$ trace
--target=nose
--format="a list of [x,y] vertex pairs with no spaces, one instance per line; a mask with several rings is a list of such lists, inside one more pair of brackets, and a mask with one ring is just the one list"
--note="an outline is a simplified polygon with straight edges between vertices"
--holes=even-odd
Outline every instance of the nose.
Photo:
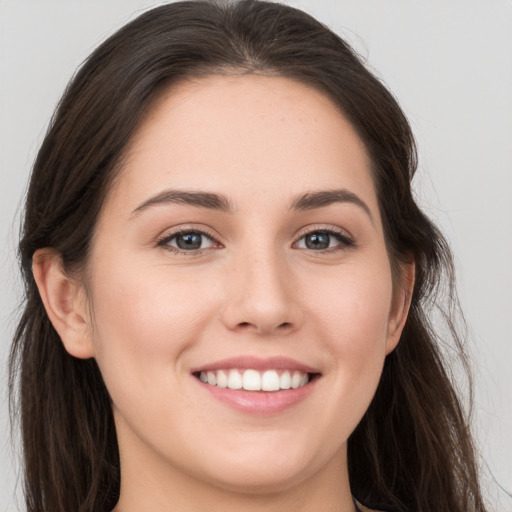
[[302,315],[297,296],[292,273],[285,259],[270,251],[241,255],[227,282],[227,300],[222,315],[222,320],[226,327],[233,331],[251,332],[260,335],[279,335],[288,334],[298,329],[302,321]]

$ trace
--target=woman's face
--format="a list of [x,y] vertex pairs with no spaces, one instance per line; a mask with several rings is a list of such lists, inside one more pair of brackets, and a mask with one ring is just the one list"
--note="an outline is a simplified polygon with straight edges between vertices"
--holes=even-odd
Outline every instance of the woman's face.
[[404,318],[404,293],[393,294],[392,278],[369,161],[363,143],[330,100],[316,90],[284,78],[249,75],[198,79],[173,88],[153,105],[133,137],[120,174],[106,200],[96,229],[88,270],[90,344],[112,398],[124,477],[143,472],[205,482],[222,488],[258,491],[284,489],[323,473],[345,471],[347,439],[360,420],[374,395],[385,357],[397,344]]

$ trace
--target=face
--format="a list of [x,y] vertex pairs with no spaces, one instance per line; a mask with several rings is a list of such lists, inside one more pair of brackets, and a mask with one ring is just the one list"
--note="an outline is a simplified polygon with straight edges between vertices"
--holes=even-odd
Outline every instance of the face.
[[279,490],[305,481],[322,472],[345,470],[347,439],[360,420],[374,395],[385,357],[397,343],[403,321],[404,299],[395,295],[368,155],[361,140],[329,99],[313,89],[284,78],[250,75],[226,77],[214,76],[183,84],[162,95],[143,119],[130,144],[121,172],[105,202],[96,230],[88,268],[89,342],[112,398],[123,468],[143,468],[209,483],[225,489]]

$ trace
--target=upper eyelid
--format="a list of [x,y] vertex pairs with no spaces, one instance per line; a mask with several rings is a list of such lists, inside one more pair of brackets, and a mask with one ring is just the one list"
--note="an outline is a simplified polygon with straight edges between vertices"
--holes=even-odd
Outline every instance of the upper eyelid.
[[310,225],[303,228],[297,233],[294,239],[294,244],[303,237],[310,233],[320,231],[326,231],[332,233],[337,234],[350,240],[354,242],[354,237],[346,230],[339,227],[334,226],[330,225],[323,225],[320,224],[316,225]]
[[[169,232],[167,231],[163,233],[166,233],[157,237],[160,240],[173,237],[182,233],[193,232],[198,232],[219,242],[221,237],[213,232],[209,227],[197,227],[193,225],[185,225]],[[330,225],[320,224],[316,224],[314,225],[309,225],[299,230],[294,236],[294,240],[297,240],[306,235],[312,232],[319,231],[328,231],[340,234],[348,238],[353,239],[353,237],[347,230]]]
[[218,239],[222,237],[220,237],[214,233],[210,228],[204,227],[196,227],[192,225],[190,226],[183,226],[173,230],[169,231],[165,230],[164,234],[157,236],[157,243],[169,240],[181,234],[185,233],[196,232],[201,234],[205,236],[218,243],[223,243]]

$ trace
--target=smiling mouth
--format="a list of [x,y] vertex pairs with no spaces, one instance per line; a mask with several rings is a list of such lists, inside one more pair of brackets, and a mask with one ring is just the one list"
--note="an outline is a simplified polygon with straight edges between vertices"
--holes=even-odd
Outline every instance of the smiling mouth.
[[194,372],[193,375],[205,384],[212,386],[234,390],[254,391],[273,392],[300,388],[305,386],[313,380],[321,376],[319,373],[310,373],[298,370],[289,370],[271,369],[263,371],[252,369],[238,370],[240,369],[227,369],[209,370]]

